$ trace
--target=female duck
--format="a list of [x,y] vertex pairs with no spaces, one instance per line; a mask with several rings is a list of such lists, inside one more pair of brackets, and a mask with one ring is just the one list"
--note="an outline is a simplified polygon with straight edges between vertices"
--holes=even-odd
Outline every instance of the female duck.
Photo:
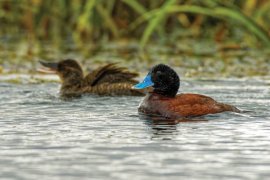
[[211,98],[203,95],[197,94],[180,94],[176,95],[178,91],[180,84],[180,80],[176,72],[168,66],[163,64],[158,65],[154,66],[142,82],[138,84],[133,87],[135,89],[142,89],[152,87],[151,93],[150,91],[146,96],[140,104],[138,111],[145,114],[152,115],[157,115],[172,119],[184,117],[189,117],[200,116],[210,114],[220,113],[226,111],[240,112],[236,107],[218,102]]
[[114,64],[109,64],[101,67],[95,70],[84,77],[82,69],[76,60],[68,59],[56,63],[52,62],[40,62],[44,67],[38,71],[48,73],[52,73],[57,74],[60,78],[62,82],[60,94],[65,97],[72,97],[79,96],[83,94],[111,95],[128,95],[139,96],[143,95],[143,93],[131,87],[138,82],[134,79],[137,75],[136,73],[132,73],[122,67],[118,67]]

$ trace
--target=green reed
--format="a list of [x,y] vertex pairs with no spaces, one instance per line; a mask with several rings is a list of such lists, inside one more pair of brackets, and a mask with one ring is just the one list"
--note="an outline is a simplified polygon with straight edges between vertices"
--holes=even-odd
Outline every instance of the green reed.
[[[169,39],[172,34],[178,34],[178,37],[183,37],[186,32],[194,38],[201,38],[218,39],[225,42],[228,38],[237,43],[242,42],[253,43],[254,46],[259,45],[270,47],[270,11],[270,1],[248,0],[230,0],[226,1],[220,0],[207,0],[205,1],[193,0],[120,0],[23,0],[0,0],[0,31],[1,37],[12,36],[21,36],[31,40],[48,40],[63,43],[68,38],[71,42],[82,46],[86,43],[95,42],[102,40],[116,40],[125,38],[132,39],[139,39],[142,49],[148,43],[150,39]],[[223,29],[217,27],[225,27]],[[238,38],[239,32],[241,32]]]

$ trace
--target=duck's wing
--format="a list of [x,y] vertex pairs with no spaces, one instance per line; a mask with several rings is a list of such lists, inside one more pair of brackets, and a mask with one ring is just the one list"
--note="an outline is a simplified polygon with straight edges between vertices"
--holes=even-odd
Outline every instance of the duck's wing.
[[93,86],[98,85],[104,83],[130,83],[134,84],[138,82],[134,79],[139,74],[128,71],[126,68],[117,66],[115,63],[110,63],[95,70],[91,72],[87,75],[86,76],[84,80],[85,80],[85,84],[89,86]]
[[184,116],[199,116],[209,114],[213,114],[222,112],[227,111],[240,112],[236,107],[226,104],[220,103],[216,101],[210,97],[198,94],[179,94],[170,105],[171,109],[175,112],[180,114]]

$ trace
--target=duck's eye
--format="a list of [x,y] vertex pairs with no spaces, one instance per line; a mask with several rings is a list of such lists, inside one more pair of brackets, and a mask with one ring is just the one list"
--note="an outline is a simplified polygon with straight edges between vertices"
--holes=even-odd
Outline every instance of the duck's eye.
[[164,77],[164,73],[160,71],[158,71],[157,70],[156,75],[159,79],[163,79]]
[[158,76],[162,74],[162,72],[161,71],[157,71],[156,73]]

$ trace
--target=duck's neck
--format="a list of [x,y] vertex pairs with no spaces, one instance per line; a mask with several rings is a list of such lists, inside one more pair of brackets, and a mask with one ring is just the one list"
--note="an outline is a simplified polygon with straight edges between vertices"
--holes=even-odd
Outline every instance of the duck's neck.
[[62,88],[77,87],[81,87],[83,83],[84,82],[80,79],[75,79],[77,80],[67,81],[63,82],[62,84]]
[[62,82],[61,91],[60,89],[61,93],[62,94],[76,93],[79,92],[83,87],[83,78],[81,77],[77,77],[75,78],[70,78],[66,79]]
[[167,96],[159,93],[153,92],[149,92],[148,94],[147,92],[147,97],[150,98],[156,97],[159,98],[163,98],[168,99],[169,98],[173,98],[176,96]]
[[172,92],[172,90],[166,91],[162,90],[154,89],[153,93],[163,96],[172,98],[176,96],[177,92],[178,91],[173,90]]

